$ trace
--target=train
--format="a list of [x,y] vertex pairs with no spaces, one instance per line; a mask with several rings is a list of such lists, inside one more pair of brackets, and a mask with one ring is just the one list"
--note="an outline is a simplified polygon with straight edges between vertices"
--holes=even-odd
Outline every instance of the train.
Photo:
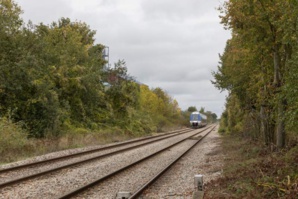
[[190,116],[190,125],[192,128],[196,128],[203,127],[207,125],[207,116],[201,113],[197,112],[192,112]]

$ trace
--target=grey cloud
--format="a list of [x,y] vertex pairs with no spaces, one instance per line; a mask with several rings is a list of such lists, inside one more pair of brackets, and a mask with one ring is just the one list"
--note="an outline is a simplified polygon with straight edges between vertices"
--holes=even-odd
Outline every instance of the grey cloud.
[[62,0],[58,0],[44,1],[36,0],[30,0],[30,3],[26,0],[19,0],[17,1],[16,1],[21,8],[25,11],[22,17],[26,20],[24,21],[32,20],[34,24],[38,24],[42,22],[45,24],[49,24],[57,20],[62,17],[70,17],[70,16],[72,12],[71,8],[67,2]]
[[177,1],[173,2],[172,0],[162,0],[164,1],[156,0],[144,0],[146,1],[142,1],[142,7],[144,11],[145,19],[148,20],[156,20],[177,21],[181,21],[181,22],[190,18],[192,18],[199,17],[205,13],[206,13],[206,7],[212,6],[212,1],[200,0],[191,0]]

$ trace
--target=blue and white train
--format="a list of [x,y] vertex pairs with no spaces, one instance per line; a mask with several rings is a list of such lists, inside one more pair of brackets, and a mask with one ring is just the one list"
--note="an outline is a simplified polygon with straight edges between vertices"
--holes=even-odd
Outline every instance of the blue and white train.
[[195,128],[198,127],[202,127],[207,125],[207,116],[198,112],[192,112],[190,116],[190,123],[191,127]]

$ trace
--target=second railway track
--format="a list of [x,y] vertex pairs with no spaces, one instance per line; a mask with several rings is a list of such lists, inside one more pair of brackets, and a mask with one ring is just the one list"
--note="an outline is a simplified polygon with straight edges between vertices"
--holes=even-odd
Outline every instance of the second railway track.
[[78,156],[80,156],[97,152],[109,149],[127,145],[130,144],[137,143],[143,141],[155,139],[155,138],[166,137],[170,135],[175,134],[183,133],[191,131],[190,129],[181,129],[183,130],[178,130],[171,132],[154,136],[149,136],[137,139],[135,139],[119,143],[113,144],[107,146],[97,147],[92,149],[88,149],[83,151],[77,152],[72,153],[58,156],[59,157],[55,157],[45,158],[46,159],[31,162],[18,165],[14,165],[6,167],[0,168],[0,174],[6,172],[12,171],[28,167],[56,161],[62,160],[68,158],[72,158]]
[[[101,147],[93,149],[71,154],[61,156],[25,164],[19,165],[12,167],[5,168],[0,170],[0,188],[11,185],[17,183],[40,176],[63,169],[92,161],[112,155],[143,146],[159,141],[173,137],[178,135],[182,133],[186,133],[190,131],[190,129],[186,129],[181,131],[176,131],[169,133],[161,135],[147,137],[139,139],[128,141],[122,143]],[[22,171],[21,173],[25,173],[27,174],[22,176],[14,174],[19,173]]]

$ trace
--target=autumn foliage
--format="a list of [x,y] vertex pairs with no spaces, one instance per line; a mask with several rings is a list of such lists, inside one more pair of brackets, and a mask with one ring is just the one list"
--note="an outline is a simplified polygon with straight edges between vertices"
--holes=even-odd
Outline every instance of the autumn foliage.
[[261,139],[267,145],[274,145],[280,148],[285,147],[291,133],[297,134],[298,120],[298,77],[298,47],[297,43],[298,39],[298,32],[297,27],[298,17],[298,5],[297,1],[289,0],[284,1],[276,0],[270,0],[241,1],[231,0],[224,3],[220,9],[222,22],[225,28],[231,30],[232,36],[227,42],[224,53],[220,57],[220,64],[217,71],[212,73],[215,79],[214,84],[218,89],[230,91],[227,100],[226,109],[222,116],[221,125],[221,131],[224,132],[234,133],[241,132],[247,136],[256,139]]
[[298,188],[297,152],[298,103],[298,26],[298,2],[294,0],[251,0],[247,1],[229,0],[220,8],[222,23],[226,29],[231,30],[232,37],[227,41],[225,51],[220,57],[220,63],[217,71],[213,72],[215,86],[221,90],[227,90],[229,94],[226,104],[226,108],[221,117],[220,126],[220,132],[225,135],[224,139],[225,163],[221,178],[207,184],[207,198],[297,198]]

